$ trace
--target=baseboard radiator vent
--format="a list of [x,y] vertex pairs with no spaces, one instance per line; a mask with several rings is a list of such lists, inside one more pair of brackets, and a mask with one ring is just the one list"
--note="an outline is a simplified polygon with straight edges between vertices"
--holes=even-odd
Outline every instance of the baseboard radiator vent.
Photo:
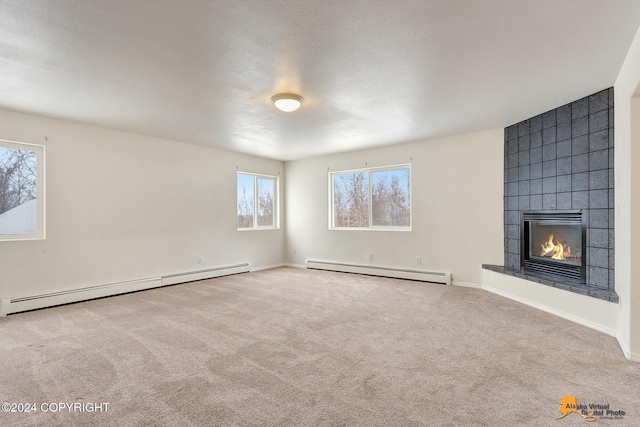
[[0,299],[0,316],[32,310],[116,295],[181,283],[246,272],[250,272],[250,263],[241,264],[178,274],[96,286],[31,296],[16,298]]
[[4,299],[0,300],[0,316],[37,309],[110,296],[161,286],[161,277],[138,280],[90,287],[18,298]]
[[252,267],[248,263],[234,265],[214,268],[190,272],[163,276],[162,281],[163,286],[189,282],[194,281],[207,279],[234,274],[250,272]]
[[396,278],[437,283],[451,285],[451,273],[435,272],[420,270],[393,268],[378,266],[353,264],[327,261],[306,260],[306,269],[314,269],[353,273],[369,275]]

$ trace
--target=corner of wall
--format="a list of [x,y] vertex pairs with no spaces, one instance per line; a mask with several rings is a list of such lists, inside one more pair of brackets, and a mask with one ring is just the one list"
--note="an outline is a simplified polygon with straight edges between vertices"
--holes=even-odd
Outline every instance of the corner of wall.
[[616,143],[615,158],[616,183],[615,187],[616,201],[616,231],[615,235],[616,255],[615,265],[616,291],[620,297],[621,309],[618,316],[620,337],[619,341],[625,343],[626,352],[631,360],[640,360],[640,264],[631,261],[640,254],[640,221],[638,214],[640,210],[640,168],[633,166],[640,164],[640,124],[640,98],[638,98],[640,82],[640,27],[639,27],[615,82],[614,86],[616,102],[615,115],[615,139]]

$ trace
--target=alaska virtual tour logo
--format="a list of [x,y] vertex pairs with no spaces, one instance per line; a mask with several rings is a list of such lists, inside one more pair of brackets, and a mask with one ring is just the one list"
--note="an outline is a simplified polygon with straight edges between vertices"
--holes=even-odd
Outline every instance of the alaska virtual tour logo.
[[581,416],[586,421],[590,422],[595,421],[599,418],[604,419],[622,419],[626,412],[622,410],[612,410],[609,404],[596,404],[592,403],[586,404],[578,404],[575,396],[566,395],[561,398],[559,405],[559,410],[562,414],[555,418],[560,420],[570,414],[575,413]]

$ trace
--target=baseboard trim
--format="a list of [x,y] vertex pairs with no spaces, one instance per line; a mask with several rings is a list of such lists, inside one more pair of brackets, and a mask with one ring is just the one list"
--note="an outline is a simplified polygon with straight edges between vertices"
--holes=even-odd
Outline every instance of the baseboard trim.
[[389,267],[374,265],[364,265],[330,261],[312,260],[306,260],[306,268],[359,274],[403,279],[421,281],[433,283],[441,283],[447,285],[451,285],[451,274],[442,272],[434,272],[422,270],[406,269]]
[[616,338],[622,350],[624,355],[628,360],[636,362],[640,362],[640,354],[632,353],[626,341],[623,336],[619,333],[617,333]]
[[294,268],[306,269],[306,266],[303,264],[296,264],[290,263],[286,263],[282,265],[284,266]]
[[264,266],[256,267],[251,267],[251,272],[255,272],[265,270],[277,268],[281,267],[286,266],[286,264],[280,263],[281,264],[276,264]]
[[482,287],[480,284],[467,282],[461,282],[453,280],[452,281],[452,285],[457,286],[470,288],[481,289]]
[[535,302],[521,297],[516,296],[504,291],[487,286],[482,286],[481,289],[526,305],[548,313],[552,314],[570,321],[590,328],[614,337],[618,338],[618,331],[605,327],[578,317],[574,316],[568,314]]

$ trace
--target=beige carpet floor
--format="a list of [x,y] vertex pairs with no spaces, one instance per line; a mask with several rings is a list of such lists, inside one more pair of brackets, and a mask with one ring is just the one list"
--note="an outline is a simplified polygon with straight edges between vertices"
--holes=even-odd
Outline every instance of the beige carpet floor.
[[[260,272],[236,275],[9,316],[0,320],[0,402],[36,403],[36,413],[0,413],[0,425],[5,426],[377,426],[578,426],[587,423],[577,412],[557,421],[560,398],[565,395],[575,396],[579,404],[601,404],[626,413],[623,419],[598,419],[595,425],[640,426],[640,364],[625,360],[614,338],[481,290],[340,273],[280,268]],[[58,402],[73,404],[109,403],[106,412],[95,412],[43,411]]]

